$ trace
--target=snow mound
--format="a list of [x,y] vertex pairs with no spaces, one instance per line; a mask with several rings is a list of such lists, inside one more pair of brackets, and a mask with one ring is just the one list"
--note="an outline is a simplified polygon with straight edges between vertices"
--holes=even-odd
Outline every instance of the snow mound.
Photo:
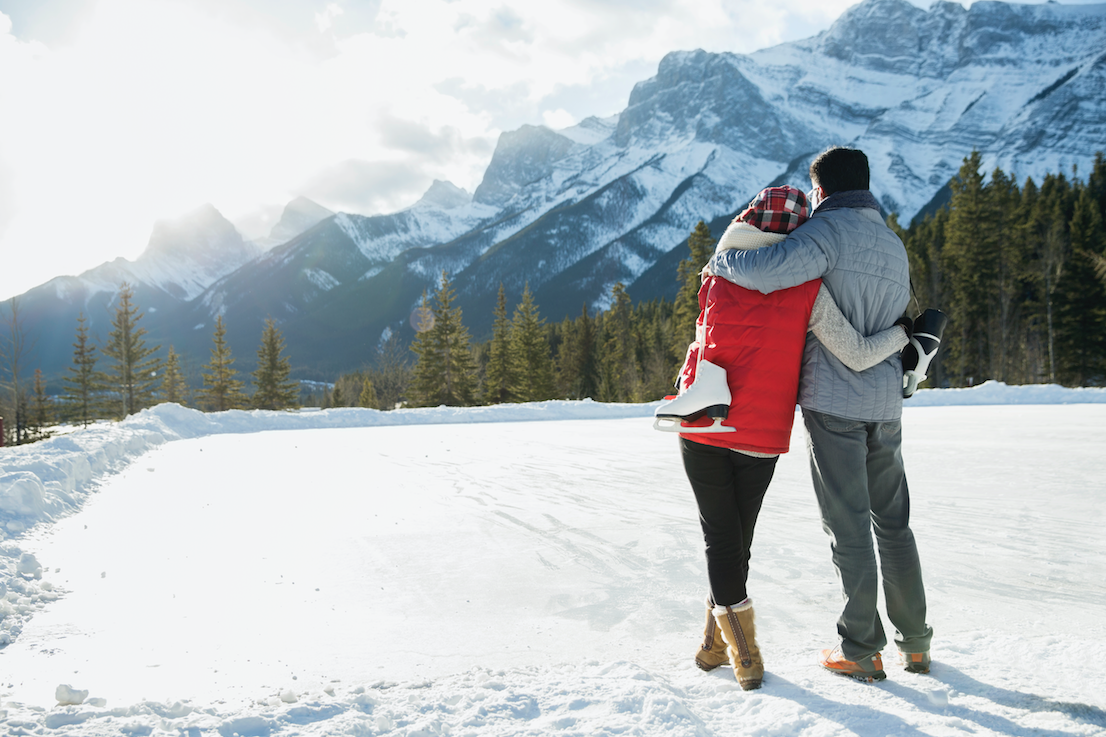
[[56,688],[55,697],[60,705],[80,705],[88,698],[89,690],[81,690],[75,689],[67,684],[61,684]]
[[1012,386],[996,381],[988,381],[972,388],[921,390],[912,397],[904,401],[904,407],[1008,405],[1044,405],[1101,403],[1106,402],[1106,388],[1068,388],[1053,384],[1023,385]]

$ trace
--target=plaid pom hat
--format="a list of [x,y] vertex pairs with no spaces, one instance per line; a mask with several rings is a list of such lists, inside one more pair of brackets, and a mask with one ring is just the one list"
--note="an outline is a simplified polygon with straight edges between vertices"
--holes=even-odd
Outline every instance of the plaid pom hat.
[[734,220],[748,223],[762,231],[783,234],[789,233],[807,220],[810,214],[810,209],[806,195],[801,190],[788,186],[766,188],[761,191],[748,206]]

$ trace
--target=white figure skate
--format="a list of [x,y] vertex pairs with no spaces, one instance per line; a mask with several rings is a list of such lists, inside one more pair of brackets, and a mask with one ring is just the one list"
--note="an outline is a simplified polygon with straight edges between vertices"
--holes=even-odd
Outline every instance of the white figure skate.
[[[735,428],[725,426],[721,424],[726,418],[731,400],[725,369],[706,360],[701,360],[697,366],[695,380],[683,393],[659,406],[655,412],[654,429],[667,432],[688,433],[713,433],[734,432]],[[701,427],[688,427],[682,423],[695,421],[705,415],[714,420],[713,425]]]

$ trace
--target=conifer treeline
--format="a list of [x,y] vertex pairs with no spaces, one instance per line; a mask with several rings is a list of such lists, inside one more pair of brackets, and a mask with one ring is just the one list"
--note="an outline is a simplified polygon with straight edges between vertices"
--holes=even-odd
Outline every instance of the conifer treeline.
[[527,285],[510,319],[501,284],[494,314],[492,338],[486,343],[472,346],[459,309],[453,306],[454,295],[448,274],[443,271],[439,288],[432,300],[423,295],[421,329],[411,347],[417,357],[405,402],[412,406],[462,405],[588,398],[604,402],[643,402],[659,399],[672,391],[673,381],[693,335],[698,306],[699,272],[710,256],[714,243],[708,227],[701,220],[689,238],[690,255],[679,267],[680,292],[674,302],[661,299],[633,304],[622,283],[612,285],[607,308],[592,315],[583,304],[580,315],[549,326],[541,316]]
[[27,443],[51,437],[50,427],[63,421],[84,426],[98,419],[121,419],[164,401],[188,405],[195,399],[201,408],[215,411],[235,408],[290,409],[298,407],[299,384],[288,379],[291,368],[289,359],[283,355],[284,342],[272,318],[266,321],[258,353],[258,365],[252,376],[256,390],[250,398],[245,395],[225,339],[225,327],[221,317],[217,317],[211,359],[202,375],[203,386],[193,399],[183,376],[179,356],[171,345],[164,360],[158,356],[161,346],[146,345],[146,330],[139,325],[144,314],[133,302],[133,290],[125,283],[121,285],[108,339],[98,347],[91,342],[84,314],[79,314],[71,367],[63,379],[64,391],[57,399],[48,396],[41,370],[34,371],[33,392],[29,395],[19,372],[28,349],[17,300],[9,302],[8,345],[0,345],[0,362],[10,380],[0,385],[0,417],[6,417],[2,445]]
[[[1071,386],[1106,385],[1106,159],[1100,152],[1086,181],[1060,174],[1048,174],[1039,186],[1030,178],[1020,188],[1011,176],[997,168],[985,183],[979,152],[972,152],[951,184],[951,201],[932,215],[904,230],[892,215],[888,222],[903,238],[910,260],[914,295],[908,315],[936,306],[951,317],[940,356],[931,368],[929,386],[966,386],[992,379],[1012,384],[1056,382]],[[613,286],[608,308],[591,317],[585,307],[579,317],[544,327],[527,288],[513,318],[508,321],[501,286],[491,341],[474,349],[475,368],[468,359],[466,335],[445,273],[431,309],[434,326],[415,340],[417,378],[406,398],[411,405],[462,404],[585,398],[614,402],[652,401],[667,394],[695,329],[700,270],[713,252],[714,240],[702,221],[688,238],[689,254],[678,268],[679,291],[674,303],[660,300],[633,305],[621,284]]]
[[911,308],[938,307],[950,316],[933,385],[965,386],[992,379],[1012,384],[1060,383],[1071,387],[1106,384],[1106,172],[1106,160],[1100,151],[1085,182],[1062,173],[1046,175],[1040,185],[1029,178],[1020,188],[1012,176],[996,168],[985,183],[978,151],[965,159],[951,186],[952,200],[935,214],[905,230],[898,228],[911,260],[912,284],[919,303]]
[[[940,356],[930,370],[930,386],[963,386],[993,379],[1013,384],[1055,382],[1073,386],[1106,384],[1106,159],[1100,152],[1086,181],[1062,173],[1047,175],[1039,185],[1030,178],[1022,186],[999,168],[985,181],[978,152],[970,154],[951,184],[951,202],[905,230],[891,217],[889,222],[907,245],[915,298],[907,313],[935,306],[951,317]],[[462,405],[586,398],[607,402],[649,402],[667,394],[694,333],[700,272],[715,247],[708,227],[701,221],[688,238],[689,253],[677,270],[678,292],[674,303],[661,299],[633,305],[623,285],[613,284],[605,309],[591,314],[585,304],[577,317],[546,325],[527,285],[511,316],[501,285],[490,340],[473,346],[445,271],[434,295],[425,295],[411,323],[418,333],[408,350],[392,333],[379,349],[374,366],[341,377],[314,399],[323,406],[357,406],[390,409],[400,406]],[[171,345],[166,359],[157,358],[160,346],[147,347],[131,289],[123,284],[108,340],[98,347],[90,342],[83,314],[78,318],[73,363],[65,380],[64,419],[81,425],[102,417],[120,418],[160,401],[192,402],[178,356]],[[283,339],[272,320],[266,321],[253,379],[257,390],[248,398],[236,374],[221,316],[216,322],[212,351],[197,398],[201,408],[216,410],[243,407],[277,409],[297,407],[299,385],[291,380]],[[13,298],[0,351],[0,365],[9,381],[0,386],[0,411],[18,420],[5,426],[6,443],[44,438],[54,408],[38,370],[28,391],[26,357],[31,345]]]

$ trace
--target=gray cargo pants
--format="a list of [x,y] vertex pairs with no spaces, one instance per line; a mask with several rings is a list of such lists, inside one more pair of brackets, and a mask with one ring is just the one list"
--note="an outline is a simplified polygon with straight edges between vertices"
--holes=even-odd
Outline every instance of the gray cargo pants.
[[871,533],[875,531],[888,617],[897,630],[896,643],[900,651],[908,653],[928,652],[933,631],[926,623],[926,602],[920,563],[914,536],[909,526],[909,494],[901,452],[901,421],[871,422],[849,420],[803,408],[814,489],[820,507],[824,528],[831,538],[832,559],[841,580],[845,605],[837,624],[843,655],[852,662],[875,654],[888,643],[877,609],[879,575]]

